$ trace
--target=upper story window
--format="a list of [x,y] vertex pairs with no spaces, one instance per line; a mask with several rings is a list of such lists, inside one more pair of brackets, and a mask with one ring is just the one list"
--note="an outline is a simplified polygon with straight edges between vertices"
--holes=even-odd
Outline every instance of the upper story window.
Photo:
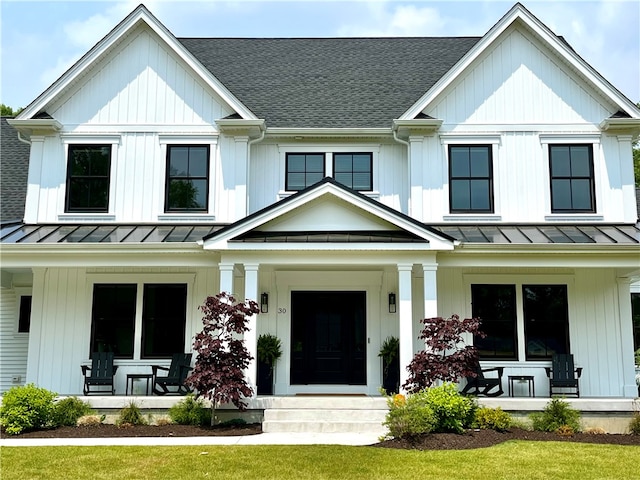
[[109,197],[111,162],[111,145],[87,145],[71,144],[68,149],[68,161],[65,212],[107,212],[109,205]]
[[336,181],[356,191],[369,191],[373,190],[372,175],[372,153],[335,153],[333,156],[333,167],[334,177]]
[[209,175],[209,145],[168,145],[167,150],[166,189],[165,212],[198,211],[207,211],[208,201]]
[[324,178],[325,174],[325,153],[286,153],[286,174],[285,189],[289,191],[297,191],[302,190],[316,183]]
[[579,144],[575,145],[564,145],[554,144],[549,146],[550,177],[551,187],[551,213],[583,213],[595,212],[593,153],[592,145]]
[[494,213],[493,190],[492,145],[449,145],[450,213]]

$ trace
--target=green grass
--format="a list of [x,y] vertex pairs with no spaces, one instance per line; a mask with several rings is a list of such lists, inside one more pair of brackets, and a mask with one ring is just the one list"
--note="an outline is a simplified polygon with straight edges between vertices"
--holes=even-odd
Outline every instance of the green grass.
[[414,451],[361,447],[335,446],[219,446],[132,447],[4,447],[1,452],[0,475],[3,480],[60,479],[126,479],[131,480],[154,479],[191,480],[220,478],[225,480],[258,478],[263,479],[414,479],[418,478],[515,480],[556,479],[637,479],[640,447],[551,442],[529,442],[513,441],[485,449],[450,451]]

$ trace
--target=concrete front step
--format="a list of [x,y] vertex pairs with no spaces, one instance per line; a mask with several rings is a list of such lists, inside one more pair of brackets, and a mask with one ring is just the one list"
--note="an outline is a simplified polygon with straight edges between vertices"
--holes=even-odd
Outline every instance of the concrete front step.
[[300,396],[298,397],[283,397],[275,398],[265,406],[263,423],[262,427],[264,432],[293,433],[307,432],[312,433],[369,433],[377,435],[382,435],[386,433],[386,428],[382,424],[388,411],[385,398],[365,397],[318,396]]

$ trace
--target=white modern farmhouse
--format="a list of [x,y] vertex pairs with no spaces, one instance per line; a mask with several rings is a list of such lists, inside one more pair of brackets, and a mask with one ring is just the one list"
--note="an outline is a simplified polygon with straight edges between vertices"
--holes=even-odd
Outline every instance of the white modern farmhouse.
[[[640,132],[640,110],[522,5],[517,3],[481,38],[177,38],[141,4],[14,119],[8,121],[18,139],[31,145],[24,219],[2,225],[1,390],[27,381],[65,395],[83,393],[82,365],[90,365],[93,352],[115,352],[115,395],[125,395],[127,375],[151,373],[151,365],[168,366],[173,353],[191,352],[193,336],[202,329],[200,307],[206,297],[224,291],[261,304],[245,338],[254,357],[259,334],[272,333],[281,339],[284,352],[276,366],[274,395],[320,394],[377,396],[383,380],[379,349],[387,337],[399,337],[401,365],[405,366],[420,348],[420,318],[481,316],[487,337],[475,340],[484,367],[504,367],[504,393],[508,376],[533,376],[536,397],[550,397],[546,370],[554,353],[571,354],[581,370],[580,397],[631,398],[639,395],[634,376],[634,331],[630,298],[631,284],[640,280],[640,238],[632,162],[632,142]],[[256,362],[247,371],[249,382],[256,385]]]

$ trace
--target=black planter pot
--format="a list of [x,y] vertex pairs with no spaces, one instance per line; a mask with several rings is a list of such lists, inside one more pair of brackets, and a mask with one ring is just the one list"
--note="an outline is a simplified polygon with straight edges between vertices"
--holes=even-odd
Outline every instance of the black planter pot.
[[257,370],[257,395],[273,395],[273,371],[270,365],[264,362],[258,361]]
[[383,388],[387,393],[389,395],[394,394],[399,392],[400,370],[399,364],[399,360],[397,357],[389,364],[383,363]]

